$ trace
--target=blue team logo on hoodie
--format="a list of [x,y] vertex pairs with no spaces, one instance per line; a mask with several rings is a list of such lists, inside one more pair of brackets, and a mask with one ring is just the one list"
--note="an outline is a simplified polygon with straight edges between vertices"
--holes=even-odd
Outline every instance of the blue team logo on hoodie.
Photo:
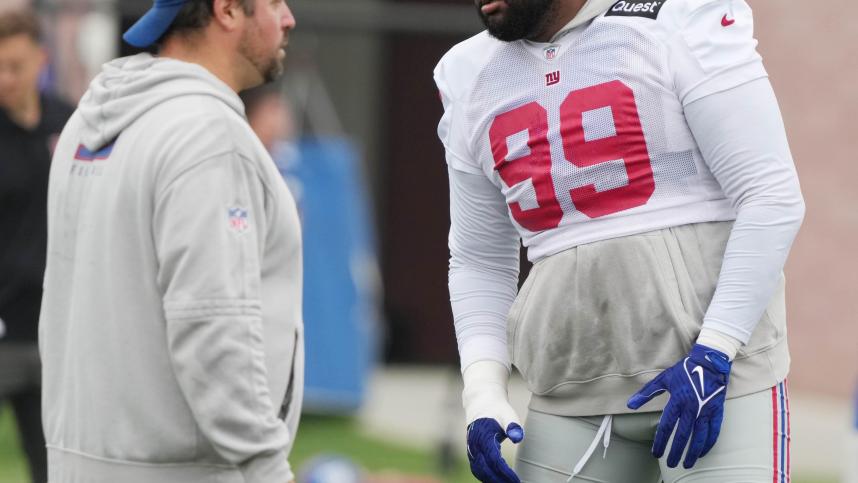
[[115,140],[95,151],[90,150],[80,143],[74,155],[74,162],[72,163],[70,173],[73,175],[81,177],[98,176],[102,175],[104,170],[102,162],[108,160],[114,148]]
[[96,151],[92,151],[86,148],[83,144],[79,144],[78,148],[75,154],[74,159],[79,161],[90,162],[107,160],[112,152],[115,142],[113,142]]

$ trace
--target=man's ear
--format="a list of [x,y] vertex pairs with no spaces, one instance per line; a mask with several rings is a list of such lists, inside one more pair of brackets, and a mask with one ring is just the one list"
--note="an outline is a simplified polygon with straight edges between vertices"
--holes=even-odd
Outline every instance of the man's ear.
[[212,21],[216,23],[225,30],[231,32],[239,28],[244,19],[245,14],[240,0],[213,0],[213,17]]

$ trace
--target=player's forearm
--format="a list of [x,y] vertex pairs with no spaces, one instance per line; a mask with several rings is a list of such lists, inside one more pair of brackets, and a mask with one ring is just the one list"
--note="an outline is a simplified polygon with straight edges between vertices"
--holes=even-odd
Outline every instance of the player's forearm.
[[467,367],[463,373],[464,388],[463,393],[463,405],[466,412],[466,421],[469,423],[481,417],[496,417],[498,402],[506,402],[508,398],[508,381],[510,373],[510,368],[494,361],[479,361]]
[[506,319],[517,292],[519,257],[518,237],[508,218],[506,204],[498,189],[484,176],[449,169],[451,200],[450,259],[449,288],[461,361],[463,370],[476,361],[493,360],[509,367],[506,330]]
[[498,362],[509,368],[510,364],[507,343],[507,316],[515,298],[517,289],[516,283],[517,277],[498,277],[491,274],[465,269],[450,272],[449,286],[451,302],[462,370],[466,370],[473,363],[486,360]]
[[761,79],[728,91],[705,98],[686,107],[686,116],[706,162],[735,208],[737,216],[724,256],[716,291],[704,320],[704,327],[717,330],[746,343],[764,312],[776,290],[791,247],[804,216],[804,204],[777,103],[767,79]]
[[797,203],[793,206],[757,207],[740,212],[728,243],[715,295],[704,319],[704,326],[721,331],[746,343],[764,312],[776,290],[793,240],[798,232],[803,215],[803,205]]

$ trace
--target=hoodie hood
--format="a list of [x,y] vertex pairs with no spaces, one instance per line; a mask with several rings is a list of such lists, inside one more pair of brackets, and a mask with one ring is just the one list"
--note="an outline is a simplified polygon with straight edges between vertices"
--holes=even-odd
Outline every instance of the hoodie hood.
[[588,0],[575,17],[556,34],[552,40],[552,42],[557,40],[557,39],[568,31],[586,23],[606,12],[618,0]]
[[119,58],[104,65],[102,71],[93,81],[80,103],[78,112],[83,121],[81,142],[88,149],[94,151],[106,145],[144,114],[159,105],[178,97],[193,95],[207,95],[215,97],[244,117],[244,107],[238,95],[223,82],[200,65],[166,58],[160,58],[147,54],[139,54],[131,57]]

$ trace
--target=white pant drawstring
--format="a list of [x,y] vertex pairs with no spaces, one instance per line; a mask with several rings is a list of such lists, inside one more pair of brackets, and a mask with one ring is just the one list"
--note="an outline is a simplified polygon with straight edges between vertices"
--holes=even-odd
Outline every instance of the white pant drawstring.
[[568,479],[567,483],[571,482],[581,471],[587,462],[591,457],[595,451],[601,438],[604,447],[603,458],[606,457],[608,447],[610,442],[610,438],[612,430],[612,415],[606,415],[603,419],[594,439],[585,453],[575,466],[571,475]]

